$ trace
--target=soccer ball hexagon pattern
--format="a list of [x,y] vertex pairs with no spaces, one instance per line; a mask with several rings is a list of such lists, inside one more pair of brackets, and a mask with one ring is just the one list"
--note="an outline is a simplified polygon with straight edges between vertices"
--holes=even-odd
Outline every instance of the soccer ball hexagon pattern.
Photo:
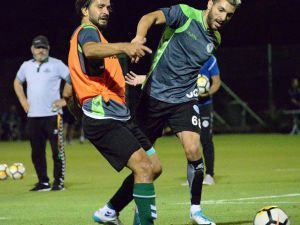
[[0,164],[0,180],[4,180],[8,178],[8,172],[7,174],[8,166],[5,164]]
[[286,213],[281,209],[277,206],[266,206],[258,211],[254,218],[253,225],[290,225],[290,222]]
[[197,86],[199,94],[202,94],[208,91],[210,87],[210,82],[208,78],[208,77],[205,76],[200,74],[199,76],[198,74],[197,85]]
[[16,180],[21,179],[23,178],[26,170],[23,164],[21,163],[15,163],[9,167],[8,170],[8,174],[11,178]]

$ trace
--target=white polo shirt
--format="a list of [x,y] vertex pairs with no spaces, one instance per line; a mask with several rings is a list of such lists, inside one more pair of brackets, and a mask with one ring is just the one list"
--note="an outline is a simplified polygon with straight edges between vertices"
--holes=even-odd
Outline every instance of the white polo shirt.
[[30,105],[28,114],[26,115],[29,117],[41,117],[57,115],[58,112],[62,113],[62,110],[55,112],[52,111],[52,103],[56,100],[61,99],[60,92],[61,81],[63,78],[66,82],[71,83],[69,70],[67,66],[60,60],[56,59],[50,56],[47,61],[41,64],[37,63],[34,59],[29,60],[24,62],[17,73],[16,78],[22,83],[27,82],[27,99]]

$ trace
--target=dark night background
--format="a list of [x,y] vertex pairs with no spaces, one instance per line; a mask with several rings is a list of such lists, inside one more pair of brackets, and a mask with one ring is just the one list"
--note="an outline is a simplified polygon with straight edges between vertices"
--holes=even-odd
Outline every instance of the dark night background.
[[[221,72],[222,80],[253,109],[264,118],[269,118],[266,114],[269,108],[268,71],[267,54],[267,45],[271,43],[273,52],[273,81],[272,85],[273,100],[277,110],[288,108],[288,97],[287,92],[291,77],[300,76],[300,47],[299,43],[300,37],[298,30],[300,22],[299,15],[299,0],[243,0],[242,6],[237,11],[231,22],[220,31],[222,35],[222,44],[217,55]],[[25,117],[14,93],[12,84],[16,73],[22,62],[31,58],[30,47],[32,38],[39,34],[43,34],[49,38],[51,48],[50,55],[60,59],[67,63],[67,57],[70,37],[73,31],[80,23],[80,19],[75,13],[73,0],[34,0],[27,0],[21,1],[17,0],[1,6],[1,24],[0,85],[0,114],[12,104],[16,104],[19,108],[21,115]],[[113,7],[114,11],[111,17],[109,26],[104,33],[107,39],[112,42],[130,41],[134,36],[137,23],[140,17],[144,14],[162,7],[180,3],[185,3],[197,8],[205,8],[207,0],[197,0],[113,0]],[[226,94],[221,91],[215,95],[215,109],[226,117],[226,114],[230,99]],[[154,50],[163,28],[155,28],[150,31],[147,40],[150,47]],[[148,69],[148,62],[146,58],[140,65],[128,67],[139,73],[145,73]]]

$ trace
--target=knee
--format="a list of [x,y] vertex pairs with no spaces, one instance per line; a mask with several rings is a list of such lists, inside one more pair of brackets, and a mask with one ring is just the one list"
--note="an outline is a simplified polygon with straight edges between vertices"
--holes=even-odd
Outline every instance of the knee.
[[190,143],[184,146],[184,147],[187,159],[191,161],[194,161],[199,159],[200,158],[201,158],[200,148],[200,144],[196,143]]
[[162,167],[161,163],[156,163],[152,164],[152,170],[154,179],[158,178],[162,173]]
[[135,174],[143,180],[149,182],[149,181],[153,181],[154,175],[153,165],[152,164],[150,160],[146,157],[145,157],[140,160],[138,165],[135,170]]

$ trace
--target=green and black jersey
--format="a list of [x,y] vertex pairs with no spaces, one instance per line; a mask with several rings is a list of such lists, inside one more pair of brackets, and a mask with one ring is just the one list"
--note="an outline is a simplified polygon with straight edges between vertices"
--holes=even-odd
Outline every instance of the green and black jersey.
[[198,75],[198,71],[214,52],[220,43],[220,37],[219,33],[208,29],[203,19],[204,11],[198,10],[183,4],[161,9],[166,17],[166,28],[163,35],[154,58],[151,68],[146,81],[143,86],[143,90],[152,97],[161,101],[169,103],[179,103],[186,102],[197,99],[196,88],[196,80]]

